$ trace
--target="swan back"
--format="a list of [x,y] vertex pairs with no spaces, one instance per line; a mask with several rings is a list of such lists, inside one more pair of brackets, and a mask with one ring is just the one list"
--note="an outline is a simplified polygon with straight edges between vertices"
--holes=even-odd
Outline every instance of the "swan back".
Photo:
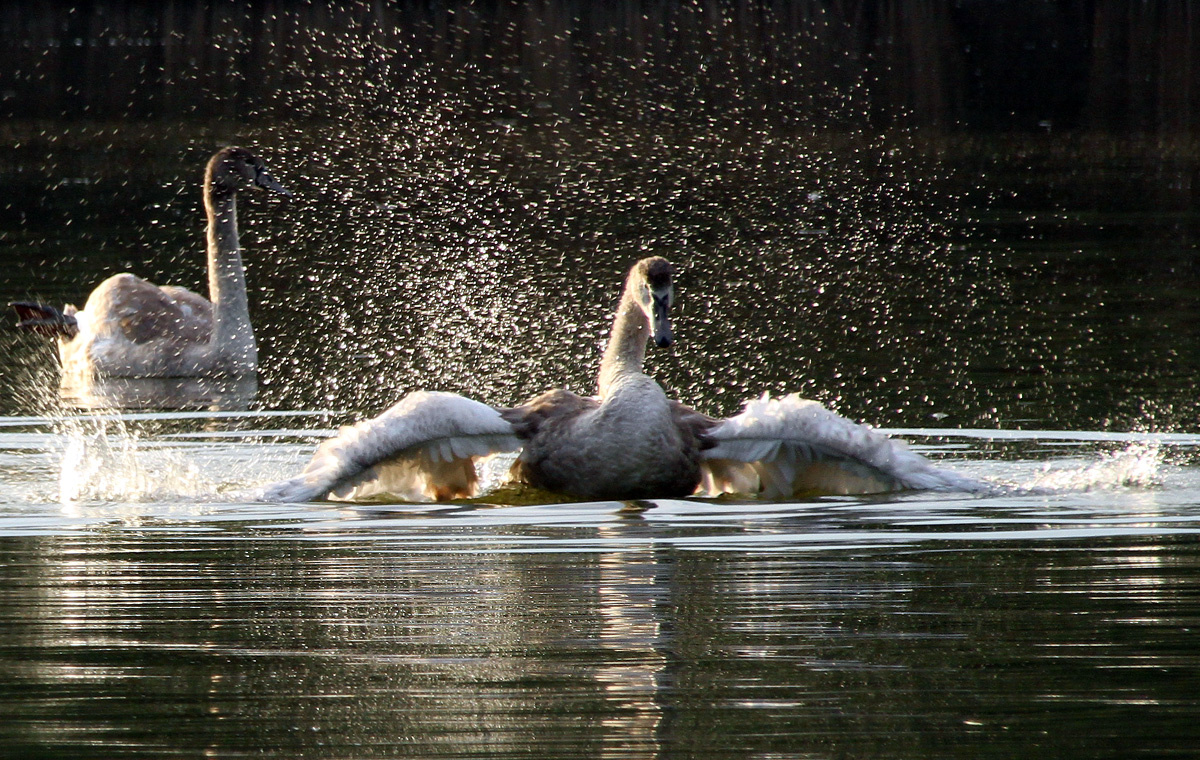
[[588,498],[625,499],[688,495],[695,490],[700,478],[699,458],[705,443],[697,416],[678,403],[669,401],[657,383],[644,375],[622,379],[603,400],[581,397],[563,389],[548,392],[520,407],[501,412],[525,446],[513,467],[513,478],[547,490]]
[[212,330],[212,307],[206,300],[186,289],[170,286],[159,287],[134,275],[126,273],[112,276],[100,284],[88,298],[83,311],[87,324],[85,329],[94,335],[114,338],[137,344],[145,344],[157,341],[195,342],[208,340]]

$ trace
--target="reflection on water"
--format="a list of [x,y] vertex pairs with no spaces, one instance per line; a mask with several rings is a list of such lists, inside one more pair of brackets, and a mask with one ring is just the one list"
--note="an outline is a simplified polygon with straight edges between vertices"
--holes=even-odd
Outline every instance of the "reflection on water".
[[[1200,565],[1200,479],[1194,435],[1126,435],[902,431],[927,453],[975,476],[1016,483],[1058,481],[1055,490],[1014,489],[981,496],[921,493],[777,503],[717,499],[547,505],[277,505],[240,501],[233,494],[298,467],[312,449],[305,433],[328,420],[284,413],[174,412],[0,419],[0,743],[15,757],[113,758],[261,753],[292,757],[640,757],[719,756],[1126,757],[1132,749],[1164,754],[1194,747],[1194,621],[1200,609],[1187,590]],[[46,481],[73,471],[90,488],[65,503]]]
[[386,539],[241,541],[200,534],[188,542],[144,528],[140,537],[119,534],[6,540],[1,544],[4,648],[0,730],[9,752],[71,757],[158,757],[165,753],[343,757],[756,756],[1127,757],[1129,752],[1188,753],[1194,740],[1192,677],[1198,665],[1188,624],[1197,614],[1194,598],[1172,592],[1198,570],[1196,553],[1169,539],[1130,540],[1101,553],[1066,542],[1035,550],[1009,545],[890,550],[684,551],[667,547],[635,552],[423,553]]

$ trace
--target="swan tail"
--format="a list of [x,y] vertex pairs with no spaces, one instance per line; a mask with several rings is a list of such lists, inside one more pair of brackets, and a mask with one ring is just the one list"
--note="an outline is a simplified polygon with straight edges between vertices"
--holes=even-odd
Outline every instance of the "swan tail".
[[61,311],[55,307],[34,302],[13,302],[9,304],[17,313],[19,321],[16,326],[18,329],[53,338],[58,337],[69,339],[75,338],[79,331],[77,320],[73,313]]
[[521,447],[510,427],[491,406],[449,393],[414,392],[377,417],[340,430],[334,437],[322,443],[299,476],[267,486],[262,497],[267,501],[300,502],[319,499],[354,500],[393,498],[408,501],[437,501],[474,496],[479,482],[473,463],[477,458]]
[[768,498],[784,498],[807,493],[842,494],[864,494],[908,490],[964,491],[977,492],[988,488],[985,483],[954,472],[934,467],[928,459],[910,450],[903,440],[893,439],[865,425],[854,423],[817,403],[792,395],[777,399],[763,398],[750,402],[742,413],[723,421],[707,434],[714,445],[703,452],[701,493],[758,493]]

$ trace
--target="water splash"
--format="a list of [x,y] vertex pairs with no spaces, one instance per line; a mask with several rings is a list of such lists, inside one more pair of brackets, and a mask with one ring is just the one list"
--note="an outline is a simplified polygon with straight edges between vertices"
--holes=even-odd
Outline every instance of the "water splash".
[[1123,488],[1150,488],[1161,484],[1160,472],[1165,459],[1165,454],[1158,442],[1133,442],[1123,449],[1103,454],[1099,460],[1081,467],[1057,469],[1050,464],[1043,465],[1042,471],[1030,481],[1021,486],[1022,490],[1044,493],[1077,492]]
[[59,501],[65,504],[87,501],[122,502],[143,502],[212,495],[216,487],[200,471],[196,463],[188,461],[175,450],[144,442],[140,433],[118,415],[64,418],[60,431],[65,441],[60,464],[59,485]]

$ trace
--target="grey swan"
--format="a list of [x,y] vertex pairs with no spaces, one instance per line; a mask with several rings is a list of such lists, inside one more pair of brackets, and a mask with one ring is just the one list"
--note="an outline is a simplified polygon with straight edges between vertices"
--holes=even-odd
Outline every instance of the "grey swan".
[[301,502],[315,499],[441,501],[480,495],[476,459],[503,452],[520,452],[509,470],[511,480],[577,498],[627,500],[733,493],[779,499],[805,494],[867,494],[913,489],[980,491],[984,483],[934,466],[907,445],[795,395],[751,400],[740,414],[726,419],[713,419],[671,399],[642,369],[648,339],[662,347],[672,345],[670,312],[674,299],[674,268],[665,258],[653,257],[639,261],[629,272],[599,372],[598,397],[583,397],[558,388],[515,408],[496,408],[452,393],[415,391],[377,417],[344,428],[320,446],[299,476],[267,486],[260,494],[268,501]]
[[56,338],[65,380],[85,381],[94,377],[156,378],[252,375],[257,369],[257,348],[251,323],[237,224],[237,193],[245,187],[291,196],[267,171],[262,160],[245,148],[227,147],[217,152],[207,164],[203,188],[207,222],[207,252],[209,300],[180,286],[158,286],[127,272],[103,280],[91,293],[82,311],[69,305],[62,310],[33,302],[10,303],[20,317],[18,328]]

